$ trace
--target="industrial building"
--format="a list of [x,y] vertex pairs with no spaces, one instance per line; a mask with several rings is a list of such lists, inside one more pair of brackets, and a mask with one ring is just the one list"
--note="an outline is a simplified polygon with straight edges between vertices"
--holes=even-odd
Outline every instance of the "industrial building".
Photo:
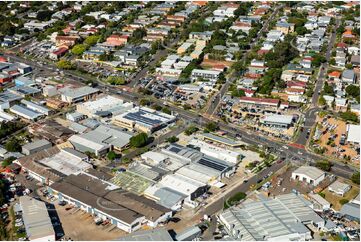
[[315,167],[311,166],[302,166],[292,172],[292,179],[301,181],[302,182],[306,182],[312,185],[316,186],[325,179],[325,172]]
[[35,142],[28,143],[22,146],[22,153],[26,155],[30,155],[42,150],[52,147],[52,144],[48,141],[44,139],[40,139],[42,140],[33,141]]
[[304,225],[311,224],[320,229],[324,227],[325,221],[316,213],[311,208],[311,203],[301,196],[292,193],[278,196],[273,199],[269,199],[258,201],[247,201],[242,203],[241,207],[233,207],[223,212],[219,215],[219,220],[224,226],[226,230],[234,240],[255,241],[265,241],[269,240],[280,241],[290,241],[294,240],[303,241],[312,239],[311,231]]
[[51,184],[70,174],[75,174],[92,168],[92,165],[88,163],[88,157],[84,154],[70,148],[60,149],[56,146],[50,148],[42,150],[33,154],[19,158],[13,162],[21,166],[24,171],[27,171],[30,176],[39,181],[45,184]]
[[360,125],[347,124],[346,128],[347,136],[347,142],[356,144],[360,144],[360,134],[361,130]]
[[121,229],[129,233],[137,230],[145,224],[151,227],[155,227],[160,223],[165,221],[172,216],[172,211],[148,199],[128,192],[126,192],[113,184],[86,173],[81,173],[77,175],[71,175],[63,179],[59,182],[53,184],[48,188],[50,193],[57,197],[60,201],[65,201],[103,220],[107,220]]
[[40,201],[28,196],[21,196],[19,199],[21,211],[26,233],[29,240],[34,241],[55,241],[56,236],[51,220],[49,216],[48,210],[44,202]]
[[96,156],[100,156],[105,154],[109,151],[113,149],[120,151],[127,147],[128,147],[130,139],[134,134],[120,130],[115,127],[107,125],[99,125],[96,129],[91,131],[87,133],[74,135],[69,138],[69,140],[76,149],[82,152],[93,152]]
[[17,115],[22,118],[33,121],[36,121],[41,118],[45,116],[44,114],[38,112],[28,108],[24,106],[16,105],[15,105],[10,108],[10,110],[11,112]]
[[111,96],[106,96],[100,98],[96,100],[89,101],[82,103],[77,104],[76,108],[78,113],[84,114],[90,118],[94,118],[108,116],[115,116],[126,112],[133,108],[133,103],[129,102],[125,102],[122,100],[118,98]]
[[150,230],[145,230],[137,231],[128,235],[115,239],[115,241],[172,241],[174,240],[171,236],[169,232],[164,228],[158,228]]
[[45,115],[49,115],[51,111],[47,108],[38,104],[23,99],[22,101],[21,99],[21,103],[27,107],[29,109],[34,111]]
[[79,102],[86,101],[95,96],[99,91],[98,89],[87,86],[82,86],[84,87],[74,88],[66,87],[59,90],[59,91],[61,94],[61,100],[68,103],[75,103]]
[[134,130],[144,132],[149,134],[160,129],[165,127],[176,120],[175,116],[163,113],[149,108],[141,107],[136,107],[123,114],[118,115],[113,118],[113,124],[129,130]]

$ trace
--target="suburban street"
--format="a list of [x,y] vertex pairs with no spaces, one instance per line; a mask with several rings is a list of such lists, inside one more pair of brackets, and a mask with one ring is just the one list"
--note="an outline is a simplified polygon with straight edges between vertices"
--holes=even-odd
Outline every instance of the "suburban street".
[[304,127],[303,131],[300,134],[298,138],[296,143],[305,146],[307,143],[308,129],[312,129],[316,123],[317,112],[322,109],[318,106],[318,102],[320,94],[322,90],[325,78],[325,74],[327,74],[328,66],[328,61],[330,60],[332,49],[334,45],[336,38],[336,29],[339,27],[340,21],[339,19],[336,19],[336,23],[333,29],[325,56],[327,61],[327,62],[322,64],[320,68],[319,73],[314,90],[311,101],[311,106],[306,112],[304,118],[305,118]]

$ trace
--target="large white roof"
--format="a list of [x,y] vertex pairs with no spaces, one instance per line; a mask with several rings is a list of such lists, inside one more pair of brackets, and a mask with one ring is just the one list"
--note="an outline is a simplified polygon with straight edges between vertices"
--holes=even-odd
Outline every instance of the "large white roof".
[[360,125],[347,124],[347,141],[349,142],[360,143],[360,134],[361,128],[360,130]]
[[315,180],[322,176],[325,172],[315,167],[309,166],[301,166],[292,173],[301,174],[302,174],[309,177],[314,180]]

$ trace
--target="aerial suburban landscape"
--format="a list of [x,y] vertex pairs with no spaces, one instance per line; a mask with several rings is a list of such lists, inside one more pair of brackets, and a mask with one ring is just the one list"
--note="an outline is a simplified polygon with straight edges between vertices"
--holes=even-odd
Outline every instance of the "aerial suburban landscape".
[[360,241],[360,5],[358,1],[147,1],[140,2],[84,1],[0,1],[0,16],[0,240],[77,241]]

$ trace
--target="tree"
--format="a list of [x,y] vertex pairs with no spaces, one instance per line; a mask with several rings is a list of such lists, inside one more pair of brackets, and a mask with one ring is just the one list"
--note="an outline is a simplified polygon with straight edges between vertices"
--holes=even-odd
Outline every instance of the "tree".
[[73,64],[69,61],[65,60],[59,60],[56,65],[57,65],[58,68],[63,69],[69,70],[70,69],[74,69],[74,68]]
[[318,102],[320,106],[322,106],[326,104],[326,102],[325,98],[321,95],[319,98]]
[[20,145],[18,140],[16,138],[12,138],[8,140],[5,144],[5,149],[10,152],[20,152],[21,150],[21,145]]
[[316,167],[322,170],[326,171],[330,171],[331,169],[331,163],[329,161],[325,160],[324,161],[320,161],[316,162]]
[[162,109],[162,113],[163,112],[167,114],[171,115],[171,110],[168,108],[167,107],[163,107]]
[[349,200],[347,199],[340,199],[339,202],[342,206],[343,205],[349,202]]
[[306,28],[303,26],[298,26],[300,27],[296,27],[295,30],[296,31],[298,35],[303,35],[307,33],[308,32],[307,28]]
[[86,45],[82,44],[78,44],[74,46],[71,51],[73,54],[78,55],[78,56],[83,54],[83,53],[86,49],[87,48]]
[[326,58],[323,56],[318,54],[318,55],[313,56],[312,65],[316,67],[318,67],[322,64],[320,63],[324,63],[326,62]]
[[145,146],[148,142],[148,135],[145,133],[141,133],[139,134],[134,136],[130,138],[130,145],[133,147],[139,148]]
[[118,76],[110,76],[107,78],[107,82],[112,85],[122,85],[126,84],[126,81],[124,77]]
[[185,135],[189,136],[190,135],[198,131],[199,129],[195,126],[191,126],[189,127],[184,131]]
[[107,154],[107,158],[112,161],[116,159],[117,157],[118,159],[118,155],[113,151],[109,151]]
[[175,142],[179,141],[179,137],[178,139],[176,136],[172,136],[168,138],[167,137],[167,142],[171,143],[175,143]]
[[12,157],[9,157],[3,160],[2,165],[3,167],[7,167],[8,165],[12,164],[13,161],[16,160],[16,157],[10,156]]
[[146,36],[146,30],[143,28],[140,28],[136,29],[133,33],[132,38],[132,42],[137,42],[143,39],[144,36]]
[[346,121],[358,122],[358,118],[357,114],[354,113],[349,111],[345,111],[347,112],[340,112],[340,117]]
[[360,171],[358,171],[354,173],[351,178],[352,182],[359,185],[360,183]]
[[324,84],[323,90],[323,94],[334,96],[334,88],[331,86],[326,82]]
[[234,97],[240,97],[245,96],[245,91],[240,89],[234,89],[233,91],[232,89],[231,96]]
[[98,41],[100,37],[99,35],[91,35],[93,36],[88,36],[84,41],[84,43],[90,46],[95,45]]
[[213,132],[219,129],[218,125],[214,122],[210,122],[206,124],[205,129],[209,132]]
[[46,21],[50,20],[51,17],[53,13],[52,12],[52,11],[47,10],[43,10],[38,12],[36,18],[38,19],[36,20],[42,21]]
[[359,100],[360,92],[360,87],[355,85],[348,85],[345,90],[346,90],[347,95],[352,97],[358,100]]
[[97,24],[97,20],[92,16],[84,15],[82,19],[84,23],[89,24]]

